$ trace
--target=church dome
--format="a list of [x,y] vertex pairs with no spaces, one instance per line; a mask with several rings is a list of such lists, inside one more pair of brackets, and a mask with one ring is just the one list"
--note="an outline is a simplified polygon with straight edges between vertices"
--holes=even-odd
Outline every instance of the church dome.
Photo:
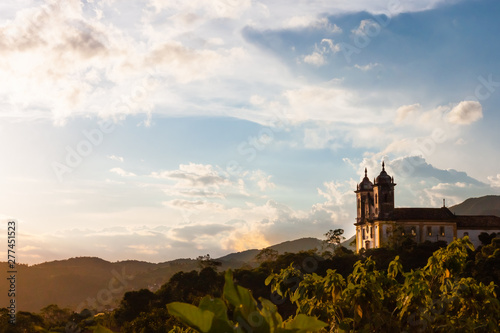
[[385,164],[383,161],[382,166],[382,170],[378,177],[375,179],[376,184],[382,184],[386,183],[388,184],[392,182],[392,180],[385,170]]
[[368,179],[367,174],[367,170],[365,167],[365,176],[362,181],[358,186],[358,189],[361,190],[371,190],[373,189],[373,185],[372,182]]

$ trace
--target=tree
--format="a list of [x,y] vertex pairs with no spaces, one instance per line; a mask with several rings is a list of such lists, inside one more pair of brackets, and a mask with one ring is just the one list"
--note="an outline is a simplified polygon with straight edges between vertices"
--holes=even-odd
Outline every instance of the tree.
[[200,261],[199,262],[200,268],[204,269],[202,268],[210,267],[214,269],[215,269],[223,264],[222,263],[211,258],[209,254],[202,256],[198,256],[196,260]]
[[[297,305],[297,314],[313,315],[329,323],[329,332],[373,332],[377,331],[392,332],[499,332],[500,302],[496,297],[494,283],[485,284],[465,275],[469,251],[473,249],[472,243],[466,237],[452,242],[447,247],[437,250],[429,259],[425,267],[404,273],[398,256],[389,264],[387,270],[378,270],[374,260],[370,257],[355,264],[353,272],[345,279],[334,270],[329,270],[325,277],[314,274],[303,274],[292,266],[281,270],[280,274],[271,274],[265,282],[272,285],[272,290]],[[487,253],[500,253],[500,249],[486,249]]]
[[275,260],[278,256],[278,251],[270,248],[265,248],[258,253],[255,258],[258,262],[271,261]]
[[147,289],[141,289],[138,291],[130,291],[125,293],[119,308],[115,312],[115,318],[120,325],[126,322],[132,321],[143,312],[146,312],[150,310],[153,302],[159,297]]
[[45,323],[45,327],[50,328],[62,327],[64,328],[67,323],[70,322],[70,318],[72,314],[71,310],[67,309],[61,309],[58,305],[52,304],[41,309],[40,313]]
[[323,234],[327,237],[326,238],[325,242],[330,245],[333,245],[334,248],[338,247],[345,239],[343,235],[344,231],[343,229],[336,229],[334,230],[329,230],[327,233]]
[[[223,298],[213,298],[206,296],[200,302],[198,307],[191,304],[176,302],[166,305],[169,313],[177,317],[187,325],[198,332],[209,333],[232,332],[252,332],[259,333],[280,332],[285,333],[289,332],[304,333],[317,331],[325,327],[325,323],[313,317],[301,314],[284,321],[273,303],[268,300],[261,298],[259,303],[254,299],[250,291],[233,283],[232,273],[228,270],[225,276]],[[177,327],[173,332],[181,332]],[[232,313],[231,320],[228,313]]]
[[493,239],[498,235],[495,233],[488,234],[487,232],[482,232],[478,235],[478,239],[481,241],[482,245],[489,245]]

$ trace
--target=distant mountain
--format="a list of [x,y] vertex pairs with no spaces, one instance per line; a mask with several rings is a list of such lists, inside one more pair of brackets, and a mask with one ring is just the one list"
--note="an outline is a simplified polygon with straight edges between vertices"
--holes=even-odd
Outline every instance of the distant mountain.
[[[178,259],[157,264],[132,260],[113,262],[94,257],[80,257],[64,260],[53,261],[30,266],[26,265],[17,265],[16,297],[17,311],[39,312],[42,307],[52,304],[76,310],[81,307],[113,308],[117,306],[126,291],[135,290],[146,288],[154,291],[169,280],[171,276],[180,271],[188,271],[199,269],[199,261],[192,259]],[[261,250],[255,249],[234,253],[215,259],[222,262],[221,270],[240,268],[244,266],[258,266],[255,257]],[[322,250],[324,244],[321,240],[314,238],[304,238],[296,240],[284,242],[270,247],[282,254],[286,252],[294,253],[314,249]],[[6,291],[0,298],[0,308],[8,305],[9,298]],[[0,290],[8,291],[8,279],[0,279]],[[6,262],[0,262],[0,270],[8,271]]]
[[[289,253],[296,253],[302,251],[307,251],[313,249],[321,250],[324,246],[323,241],[316,238],[302,238],[292,241],[288,241],[267,247],[276,251],[280,254]],[[262,251],[257,249],[250,249],[252,250],[241,251],[243,252],[233,253],[216,259],[223,262],[223,266],[228,263],[233,263],[233,265],[239,263],[240,267],[244,265],[249,265],[253,267],[259,265],[255,259],[255,257]]]
[[[302,251],[314,250],[323,251],[325,247],[324,241],[314,238],[302,238],[291,241],[285,241],[285,242],[270,246],[268,248],[275,250],[280,254],[289,253],[296,253]],[[226,264],[232,263],[233,265],[240,264],[240,266],[247,265],[254,267],[258,265],[258,262],[254,259],[262,250],[252,249],[236,253],[232,253],[216,259],[219,261],[223,262],[223,269]],[[341,243],[343,246],[354,251],[355,247],[349,244],[355,239],[355,234],[353,236]]]
[[482,197],[474,198],[470,198],[459,204],[449,207],[450,211],[458,215],[491,215],[500,216],[500,196],[496,195],[488,195]]

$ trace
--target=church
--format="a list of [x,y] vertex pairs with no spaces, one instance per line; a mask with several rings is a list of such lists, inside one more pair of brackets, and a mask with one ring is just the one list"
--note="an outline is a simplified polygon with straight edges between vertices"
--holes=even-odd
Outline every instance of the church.
[[444,206],[440,208],[395,208],[395,185],[394,178],[388,175],[383,161],[381,173],[375,178],[373,183],[368,179],[366,167],[364,177],[355,190],[357,201],[356,236],[356,250],[376,248],[382,247],[389,242],[394,232],[398,232],[402,235],[409,236],[417,243],[443,241],[449,243],[455,239],[463,237],[467,235],[476,248],[481,243],[477,237],[483,232],[491,233],[493,232],[500,233],[500,217],[488,215],[456,215]]

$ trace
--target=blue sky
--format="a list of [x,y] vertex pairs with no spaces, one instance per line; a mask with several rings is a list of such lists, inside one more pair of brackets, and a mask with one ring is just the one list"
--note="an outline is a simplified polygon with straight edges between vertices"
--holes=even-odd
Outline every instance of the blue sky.
[[500,193],[499,153],[500,56],[498,2],[490,0],[458,1],[297,1],[292,5],[284,1],[223,0],[203,1],[76,1],[24,1],[0,4],[0,153],[4,160],[0,164],[0,214],[3,219],[16,219],[19,224],[19,262],[33,263],[78,256],[98,256],[111,261],[133,259],[159,262],[182,257],[195,257],[208,253],[213,257],[303,237],[322,237],[329,229],[344,228],[348,237],[354,233],[355,202],[353,191],[367,166],[370,179],[378,175],[383,160],[389,173],[396,178],[396,206],[440,207],[444,197],[450,206],[471,197]]

